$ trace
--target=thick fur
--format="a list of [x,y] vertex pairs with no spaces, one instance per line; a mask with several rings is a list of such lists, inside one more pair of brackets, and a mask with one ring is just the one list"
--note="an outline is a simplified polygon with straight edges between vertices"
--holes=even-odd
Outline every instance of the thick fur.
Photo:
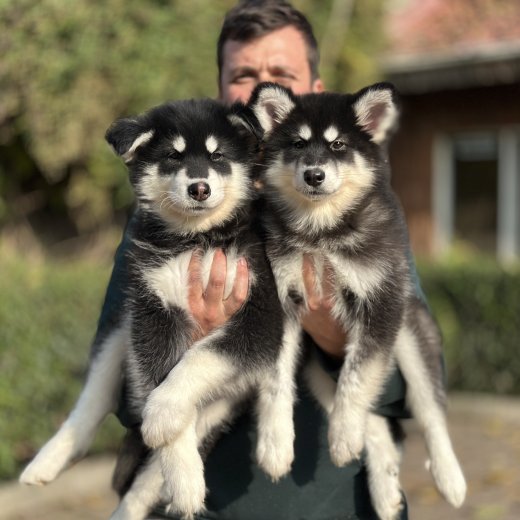
[[[294,377],[299,329],[284,318],[268,259],[252,218],[252,171],[257,144],[244,105],[228,108],[213,100],[193,100],[164,104],[139,117],[115,121],[105,137],[127,165],[138,204],[130,232],[131,242],[127,252],[128,282],[125,310],[118,326],[97,348],[90,373],[77,406],[63,427],[22,474],[21,481],[29,483],[49,482],[89,444],[98,423],[115,405],[124,372],[132,415],[142,422],[141,434],[151,454],[140,453],[142,466],[131,486],[126,474],[117,485],[122,489],[129,488],[112,518],[142,519],[159,500],[189,517],[203,509],[206,489],[199,446],[212,430],[228,420],[240,401],[258,393],[258,463],[275,481],[290,470],[293,457],[292,405],[294,398]],[[188,310],[188,266],[193,253],[201,256],[203,282],[207,284],[212,259],[217,248],[226,252],[227,261],[226,293],[232,289],[239,257],[246,259],[250,275],[248,300],[227,323],[191,345],[195,326]]]
[[333,392],[328,392],[322,378],[313,385],[321,402],[328,401],[330,455],[334,463],[341,466],[360,456],[362,449],[366,448],[375,507],[383,520],[395,518],[400,508],[398,473],[399,456],[384,422],[370,415],[390,371],[397,362],[408,384],[409,403],[415,416],[423,428],[432,460],[432,472],[439,489],[450,503],[460,507],[465,495],[466,485],[447,432],[444,411],[445,396],[442,377],[440,335],[424,304],[417,297],[411,267],[407,229],[401,208],[390,186],[390,172],[387,154],[387,143],[396,123],[399,111],[393,86],[379,83],[352,95],[329,93],[294,96],[288,89],[272,84],[262,84],[253,93],[250,104],[265,133],[263,149],[265,163],[262,179],[265,186],[266,207],[264,218],[267,235],[267,251],[276,279],[279,295],[287,315],[296,322],[306,305],[302,271],[303,254],[312,255],[318,275],[328,266],[333,272],[335,291],[332,312],[348,332],[343,366]]

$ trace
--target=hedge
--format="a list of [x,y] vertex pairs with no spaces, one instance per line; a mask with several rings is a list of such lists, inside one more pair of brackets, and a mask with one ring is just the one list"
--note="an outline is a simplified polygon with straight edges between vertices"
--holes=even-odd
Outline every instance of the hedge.
[[[26,258],[6,257],[0,254],[0,423],[0,479],[13,478],[63,421],[78,396],[83,382],[90,344],[110,271],[110,265],[96,265],[82,261],[68,262],[46,261],[38,264]],[[520,334],[520,268],[506,269],[492,262],[474,262],[418,265],[423,288],[443,331],[450,389],[497,393],[520,394],[520,357],[517,353]],[[97,438],[93,451],[117,449],[123,431],[113,417],[105,423]]]
[[[0,382],[0,478],[11,478],[17,474],[21,467],[52,434],[66,417],[78,396],[84,380],[91,341],[109,274],[110,266],[89,265],[85,262],[55,262],[35,263],[26,259],[0,256]],[[93,450],[116,449],[122,434],[115,419],[104,424]]]
[[432,309],[443,331],[445,355],[448,372],[448,387],[454,390],[488,392],[502,394],[520,394],[520,358],[518,354],[520,345],[520,269],[518,265],[507,268],[490,261],[489,260],[423,265],[419,268],[422,285]]

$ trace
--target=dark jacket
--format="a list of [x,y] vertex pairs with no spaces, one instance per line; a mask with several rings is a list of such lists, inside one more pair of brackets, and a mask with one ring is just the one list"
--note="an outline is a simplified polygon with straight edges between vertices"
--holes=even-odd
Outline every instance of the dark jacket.
[[[345,520],[355,519],[370,520],[378,518],[371,505],[366,470],[362,459],[343,468],[337,468],[331,463],[328,450],[326,421],[324,415],[302,385],[298,383],[298,398],[295,408],[295,458],[291,473],[276,483],[272,483],[258,467],[255,462],[256,431],[254,421],[249,413],[243,414],[233,425],[230,431],[221,436],[207,457],[205,465],[205,474],[208,491],[206,499],[207,513],[196,517],[200,519],[241,520]],[[98,326],[98,337],[105,335],[120,318],[125,284],[125,267],[124,252],[129,243],[126,232],[115,256],[115,263]],[[395,423],[397,419],[409,417],[405,407],[405,384],[400,372],[396,371],[388,382],[375,412],[390,418]],[[135,419],[129,416],[123,398],[118,416],[123,426],[138,428]],[[320,353],[322,365],[334,376],[339,370],[339,364]],[[159,510],[151,516],[157,518],[175,518]],[[405,507],[401,519],[407,520],[407,513]]]

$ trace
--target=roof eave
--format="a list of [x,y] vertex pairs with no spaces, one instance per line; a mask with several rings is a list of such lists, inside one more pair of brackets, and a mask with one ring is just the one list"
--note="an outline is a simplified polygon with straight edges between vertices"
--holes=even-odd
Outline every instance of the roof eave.
[[386,55],[380,62],[382,72],[388,80],[393,82],[402,93],[422,93],[426,92],[515,83],[520,81],[520,41],[461,48],[454,48],[452,52]]

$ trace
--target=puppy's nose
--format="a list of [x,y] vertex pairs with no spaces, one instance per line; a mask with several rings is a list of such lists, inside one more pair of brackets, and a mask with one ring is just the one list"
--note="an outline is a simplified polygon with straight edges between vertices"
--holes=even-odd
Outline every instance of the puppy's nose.
[[209,198],[211,191],[210,186],[205,182],[197,182],[199,183],[194,183],[188,186],[188,193],[191,198],[197,201],[203,201]]
[[325,179],[325,173],[322,169],[318,168],[311,168],[304,171],[304,179],[307,184],[313,187],[316,187],[323,183]]

